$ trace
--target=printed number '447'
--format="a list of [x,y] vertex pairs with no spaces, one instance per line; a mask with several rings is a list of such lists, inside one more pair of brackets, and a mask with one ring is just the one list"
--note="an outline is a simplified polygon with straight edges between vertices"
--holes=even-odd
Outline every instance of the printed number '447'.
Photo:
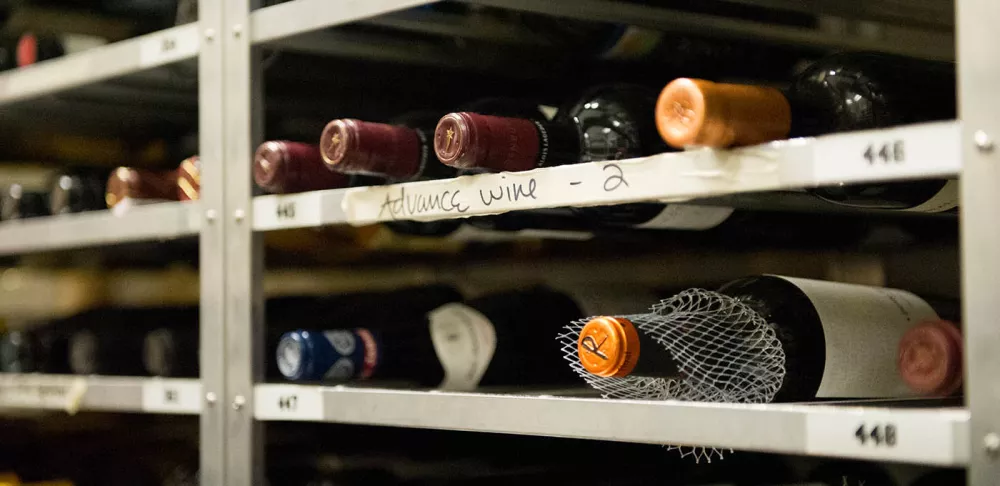
[[861,445],[866,445],[870,443],[877,447],[882,446],[894,447],[897,442],[897,433],[895,425],[891,424],[880,425],[876,425],[869,427],[865,424],[861,424],[857,429],[854,434]]
[[905,162],[905,153],[903,140],[895,140],[886,142],[876,143],[872,143],[867,146],[863,154],[864,159],[871,165],[895,163],[901,163]]

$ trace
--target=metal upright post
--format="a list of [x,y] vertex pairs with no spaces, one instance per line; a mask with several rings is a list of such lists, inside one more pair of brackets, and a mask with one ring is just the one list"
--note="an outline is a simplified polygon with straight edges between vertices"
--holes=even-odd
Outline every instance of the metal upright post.
[[264,472],[263,447],[264,441],[263,426],[253,419],[253,386],[263,377],[263,307],[261,287],[263,260],[261,238],[252,230],[252,165],[253,149],[262,139],[263,111],[262,71],[258,49],[254,48],[249,30],[249,13],[260,4],[259,0],[225,0],[224,5],[224,27],[223,38],[225,91],[223,100],[226,215],[224,221],[226,235],[225,258],[226,279],[226,385],[228,406],[226,484],[246,486],[263,484]]
[[223,14],[222,5],[217,0],[199,0],[199,29],[201,47],[199,58],[199,152],[202,165],[200,198],[203,212],[200,239],[200,374],[205,403],[200,419],[200,474],[201,484],[226,485],[225,465],[226,453],[226,409],[220,401],[226,396],[225,377],[225,290],[226,275],[224,261],[226,234],[221,220],[224,210],[224,184],[226,180],[223,164],[223,138],[222,95],[224,91],[223,76],[223,51],[219,33],[222,26]]
[[963,294],[966,355],[966,400],[970,413],[970,439],[969,485],[980,486],[1000,484],[1000,378],[1000,301],[996,294],[1000,284],[1000,209],[1000,149],[997,145],[1000,134],[1000,48],[1000,4],[992,0],[956,0],[959,116],[962,121],[963,141],[962,197],[961,201]]

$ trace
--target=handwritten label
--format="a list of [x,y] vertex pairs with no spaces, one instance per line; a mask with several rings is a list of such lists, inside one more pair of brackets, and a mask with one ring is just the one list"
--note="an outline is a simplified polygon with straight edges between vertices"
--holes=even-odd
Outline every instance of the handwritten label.
[[198,383],[185,380],[165,380],[155,378],[142,384],[142,411],[158,413],[199,413],[201,409],[201,387]]
[[165,64],[196,56],[199,48],[197,31],[184,28],[180,28],[159,34],[155,34],[142,41],[139,48],[139,67],[148,67]]
[[956,175],[960,169],[960,126],[953,122],[940,122],[886,129],[831,135],[817,138],[814,150],[814,174],[818,183],[829,184],[847,180],[885,180],[908,177],[926,177]]
[[870,459],[919,461],[931,464],[950,465],[956,462],[953,423],[940,417],[930,420],[927,413],[899,410],[891,412],[868,411],[853,413],[843,411],[826,413],[817,410],[809,412],[806,419],[806,452],[812,454]]
[[0,382],[0,406],[23,408],[62,409],[71,414],[78,412],[83,398],[87,390],[87,380],[83,377],[38,377],[21,375],[5,376]]
[[262,385],[255,389],[255,417],[262,420],[294,420],[317,421],[324,419],[324,403],[322,393],[318,387],[291,385]]

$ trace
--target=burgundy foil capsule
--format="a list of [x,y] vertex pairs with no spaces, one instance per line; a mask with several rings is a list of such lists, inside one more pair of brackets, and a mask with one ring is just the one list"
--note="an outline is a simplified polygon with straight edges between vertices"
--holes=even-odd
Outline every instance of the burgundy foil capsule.
[[177,191],[176,186],[177,174],[176,170],[164,171],[156,171],[123,167],[119,167],[111,173],[106,189],[106,201],[109,208],[114,206],[126,198],[138,200],[177,200]]
[[371,175],[400,180],[410,179],[419,174],[427,159],[426,144],[422,142],[420,132],[408,127],[369,122],[353,119],[337,119],[328,123],[321,136],[320,149],[323,159],[330,169],[343,173]]
[[182,201],[193,200],[198,200],[200,197],[200,159],[198,155],[187,158],[183,161],[178,168],[177,175],[177,187],[178,199]]
[[956,325],[948,321],[937,320],[924,322],[908,330],[900,340],[899,346],[898,365],[900,376],[910,389],[924,396],[949,396],[961,387],[963,372],[962,336]]
[[496,172],[505,171],[522,171],[534,169],[539,159],[540,145],[538,130],[534,122],[526,119],[492,116],[466,112],[446,114],[440,121],[435,131],[434,144],[435,151],[440,161],[447,165],[462,169],[482,169]]
[[337,188],[346,187],[349,182],[348,176],[329,170],[323,161],[318,146],[304,143],[285,141],[269,141],[260,145],[256,150],[253,170],[255,182],[263,189],[271,193],[290,193]]

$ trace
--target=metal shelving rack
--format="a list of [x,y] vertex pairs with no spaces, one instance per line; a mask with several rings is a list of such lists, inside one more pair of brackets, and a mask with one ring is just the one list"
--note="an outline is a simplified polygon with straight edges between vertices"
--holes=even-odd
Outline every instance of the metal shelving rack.
[[[1000,5],[986,0],[956,0],[955,33],[959,75],[960,120],[783,142],[733,151],[697,151],[609,163],[546,169],[515,175],[479,175],[456,180],[254,198],[251,186],[251,150],[261,139],[264,114],[260,46],[293,48],[332,39],[323,29],[427,4],[434,0],[296,0],[261,9],[258,0],[199,0],[200,21],[0,75],[0,107],[197,58],[202,200],[137,208],[123,214],[97,213],[0,224],[0,254],[91,246],[115,242],[200,236],[202,376],[197,380],[9,375],[0,377],[0,407],[201,414],[201,481],[214,485],[263,485],[263,422],[273,420],[332,422],[677,444],[967,467],[971,486],[998,484],[1000,461],[1000,328],[994,324],[1000,305],[994,294],[1000,279],[1000,158],[993,140],[1000,135],[1000,49],[995,26],[1000,24]],[[671,200],[864,181],[959,176],[962,182],[962,258],[967,371],[964,408],[904,409],[877,406],[696,404],[677,402],[612,401],[582,398],[263,384],[262,232],[278,229],[416,218],[452,217],[441,207],[416,214],[386,212],[381,202],[400,195],[470,192],[504,183],[534,184],[537,197],[487,209],[469,202],[468,215],[491,211],[664,199]],[[888,0],[847,12],[888,23],[881,43],[836,33],[760,24],[639,6],[615,6],[614,21],[682,30],[710,28],[723,37],[759,36],[776,42],[884,50],[930,58],[951,58],[951,18],[921,0],[911,15]],[[472,3],[592,20],[609,20],[609,0],[466,0]],[[907,163],[872,168],[861,158],[866,146],[899,140],[907,143]],[[891,449],[859,444],[852,439],[859,424],[895,424],[900,443]],[[789,8],[845,13],[838,2],[788,2],[784,0],[733,0],[754,5],[795,5]],[[587,190],[605,184],[610,172],[632,182],[616,191]],[[419,30],[420,23],[401,15],[380,22]]]

